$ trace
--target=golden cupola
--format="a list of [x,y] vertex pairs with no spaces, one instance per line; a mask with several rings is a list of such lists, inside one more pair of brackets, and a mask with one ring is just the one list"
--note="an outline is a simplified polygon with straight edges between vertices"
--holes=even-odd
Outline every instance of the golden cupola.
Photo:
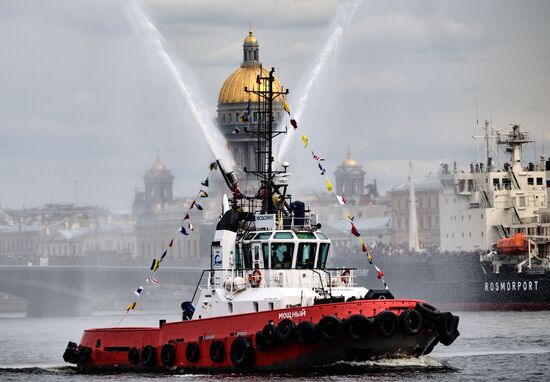
[[[263,90],[263,84],[259,85],[256,81],[261,65],[259,58],[259,45],[257,39],[254,35],[251,26],[244,40],[243,47],[243,61],[238,69],[235,70],[224,82],[220,90],[217,104],[246,103],[249,101],[254,102],[258,101],[257,95],[245,92],[244,88],[252,89],[260,87],[260,90]],[[273,84],[273,91],[282,91],[282,87],[279,81],[275,80]],[[261,76],[265,77],[269,75],[269,69],[262,68]]]

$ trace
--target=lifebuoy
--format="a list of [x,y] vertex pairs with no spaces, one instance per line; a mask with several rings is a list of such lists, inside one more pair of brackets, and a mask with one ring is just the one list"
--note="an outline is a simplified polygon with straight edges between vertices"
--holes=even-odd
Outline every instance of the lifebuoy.
[[341,275],[341,280],[344,285],[347,285],[350,281],[351,273],[350,269],[347,269],[343,271]]
[[237,337],[232,343],[230,349],[230,358],[232,362],[236,367],[243,368],[249,367],[252,363],[254,361],[255,355],[254,349],[251,342],[248,338],[244,337]]
[[149,368],[154,367],[156,364],[156,348],[150,345],[147,345],[142,349],[140,357],[141,362],[142,366]]
[[422,328],[423,322],[422,316],[420,314],[416,309],[409,309],[404,312],[400,314],[399,319],[400,327],[406,334],[413,335],[417,334],[420,330]]
[[272,321],[263,328],[262,333],[262,339],[267,346],[269,346],[273,344],[276,340],[276,328]]
[[160,356],[162,364],[167,367],[171,367],[174,365],[176,358],[176,350],[173,344],[166,344],[162,346]]
[[255,269],[252,273],[248,275],[248,279],[249,283],[253,286],[257,286],[260,285],[262,278],[262,273],[259,269]]
[[135,347],[132,347],[128,352],[128,361],[133,365],[137,365],[140,361],[140,354],[139,350]]
[[91,356],[92,350],[91,352],[91,348],[85,346],[81,346],[79,350],[78,351],[78,357],[80,362],[84,362],[88,360]]
[[221,363],[224,361],[225,357],[225,347],[223,342],[218,340],[214,340],[216,341],[213,341],[210,347],[210,357],[213,362],[217,363]]
[[374,320],[374,324],[375,328],[380,335],[388,338],[394,335],[398,328],[398,323],[399,321],[397,316],[395,313],[386,310],[381,312],[376,316]]
[[294,333],[295,325],[293,321],[289,319],[282,319],[277,326],[275,333],[277,340],[282,341],[289,339]]
[[296,327],[296,333],[298,342],[304,345],[309,346],[313,345],[317,339],[316,329],[314,324],[308,321],[301,321]]
[[318,331],[322,337],[324,339],[328,341],[334,341],[338,339],[342,334],[342,323],[340,319],[334,316],[324,316],[319,322],[317,326]]
[[194,342],[188,343],[186,349],[186,357],[187,361],[191,363],[195,363],[199,361],[200,355],[200,348],[198,344]]
[[370,331],[372,326],[372,322],[368,318],[361,314],[354,314],[347,319],[344,324],[346,334],[351,338],[356,341],[363,340],[368,335]]
[[441,314],[439,310],[436,308],[426,303],[418,302],[416,305],[415,309],[421,314],[423,318],[430,320],[437,320]]

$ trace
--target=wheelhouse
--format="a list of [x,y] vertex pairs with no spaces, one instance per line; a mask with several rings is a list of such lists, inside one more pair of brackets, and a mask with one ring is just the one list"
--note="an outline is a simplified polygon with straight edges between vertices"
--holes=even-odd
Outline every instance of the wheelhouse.
[[321,231],[307,231],[278,230],[274,231],[256,231],[245,233],[236,244],[235,269],[325,269],[330,249],[330,241]]

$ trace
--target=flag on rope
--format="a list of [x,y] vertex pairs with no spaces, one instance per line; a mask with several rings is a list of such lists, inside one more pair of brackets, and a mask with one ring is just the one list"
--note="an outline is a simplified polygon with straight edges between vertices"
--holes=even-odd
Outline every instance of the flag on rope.
[[291,110],[288,104],[284,98],[283,100],[283,107],[284,109],[288,114],[290,117]]
[[305,134],[302,133],[302,134],[301,138],[304,143],[304,148],[307,148],[309,143],[308,139]]
[[323,161],[326,159],[324,158],[319,156],[314,153],[314,151],[312,151],[312,155],[314,160],[319,161]]
[[131,310],[135,310],[137,306],[137,303],[136,302],[133,302],[126,308],[126,312],[129,312]]
[[209,165],[209,170],[212,171],[217,169],[217,162],[211,162]]
[[195,206],[197,209],[202,211],[203,209],[203,208],[200,204],[195,202]]
[[188,223],[188,227],[190,231],[194,231],[194,228],[192,224],[190,223]]
[[207,177],[202,183],[201,181],[201,185],[206,186],[204,187],[209,187],[209,180]]
[[161,263],[167,254],[167,250],[165,250],[160,259],[160,261]]
[[157,284],[159,283],[156,279],[151,276],[149,276],[146,280],[147,283]]
[[238,134],[240,131],[241,130],[237,127],[236,126],[232,132],[232,134]]
[[329,177],[326,178],[327,182],[327,190],[328,192],[332,192],[333,188],[333,187],[329,179],[327,178]]
[[297,121],[295,119],[291,119],[290,122],[291,124],[294,128],[295,129],[299,128],[298,127]]
[[190,218],[188,213],[187,213],[184,218],[183,220],[188,220]]
[[378,279],[382,279],[384,277],[384,273],[375,265],[374,266],[377,272],[377,277]]
[[184,227],[182,226],[180,226],[180,233],[181,233],[186,236],[188,235],[188,234]]
[[172,247],[173,245],[174,240],[173,237],[169,243],[169,247]]
[[208,193],[203,190],[200,190],[199,195],[200,197],[204,198],[208,197]]
[[140,297],[141,294],[143,290],[143,287],[141,286],[137,288],[135,292],[134,290],[134,294],[138,297]]
[[367,259],[370,264],[372,264],[372,255],[369,253],[368,252]]
[[257,84],[261,84],[261,80],[260,79],[262,72],[262,71],[261,67],[260,67],[256,77],[256,82]]
[[196,202],[194,199],[190,206],[189,210],[192,210],[194,207],[196,203]]
[[159,259],[158,261],[155,257],[155,260],[154,258],[151,266],[150,269],[151,270],[154,272],[159,268],[160,264]]
[[352,225],[351,232],[354,236],[359,237],[360,237],[360,233],[358,231],[356,227],[353,223],[351,223]]
[[348,219],[351,221],[354,221],[354,216],[348,215]]
[[364,242],[362,242],[362,251],[363,253],[367,252],[367,248]]
[[345,197],[346,196],[336,195],[336,197],[340,205],[345,205],[347,201]]
[[326,171],[325,167],[324,169],[323,166],[320,164],[322,163],[318,163],[319,168],[321,172],[321,175],[325,175]]

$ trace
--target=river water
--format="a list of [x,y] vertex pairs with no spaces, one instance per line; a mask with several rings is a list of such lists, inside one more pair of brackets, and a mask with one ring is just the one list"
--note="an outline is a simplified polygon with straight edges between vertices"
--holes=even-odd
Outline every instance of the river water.
[[[229,375],[219,376],[180,374],[105,374],[97,376],[79,374],[71,367],[63,363],[62,354],[69,340],[78,342],[84,328],[116,325],[121,315],[104,313],[88,317],[72,318],[48,318],[38,319],[5,315],[0,316],[0,381],[27,381],[32,379],[40,381],[150,381],[154,378],[163,381],[202,381],[217,380],[221,378],[242,381],[262,381],[268,378],[272,381],[322,381],[356,381],[368,379],[375,381],[487,381],[491,380],[508,381],[550,381],[550,312],[459,312],[461,336],[449,348],[438,345],[430,356],[408,359],[388,359],[365,363],[339,365],[305,374],[285,375]],[[160,318],[174,321],[179,318],[175,314],[133,314],[124,321],[123,326],[144,325],[156,326]]]

